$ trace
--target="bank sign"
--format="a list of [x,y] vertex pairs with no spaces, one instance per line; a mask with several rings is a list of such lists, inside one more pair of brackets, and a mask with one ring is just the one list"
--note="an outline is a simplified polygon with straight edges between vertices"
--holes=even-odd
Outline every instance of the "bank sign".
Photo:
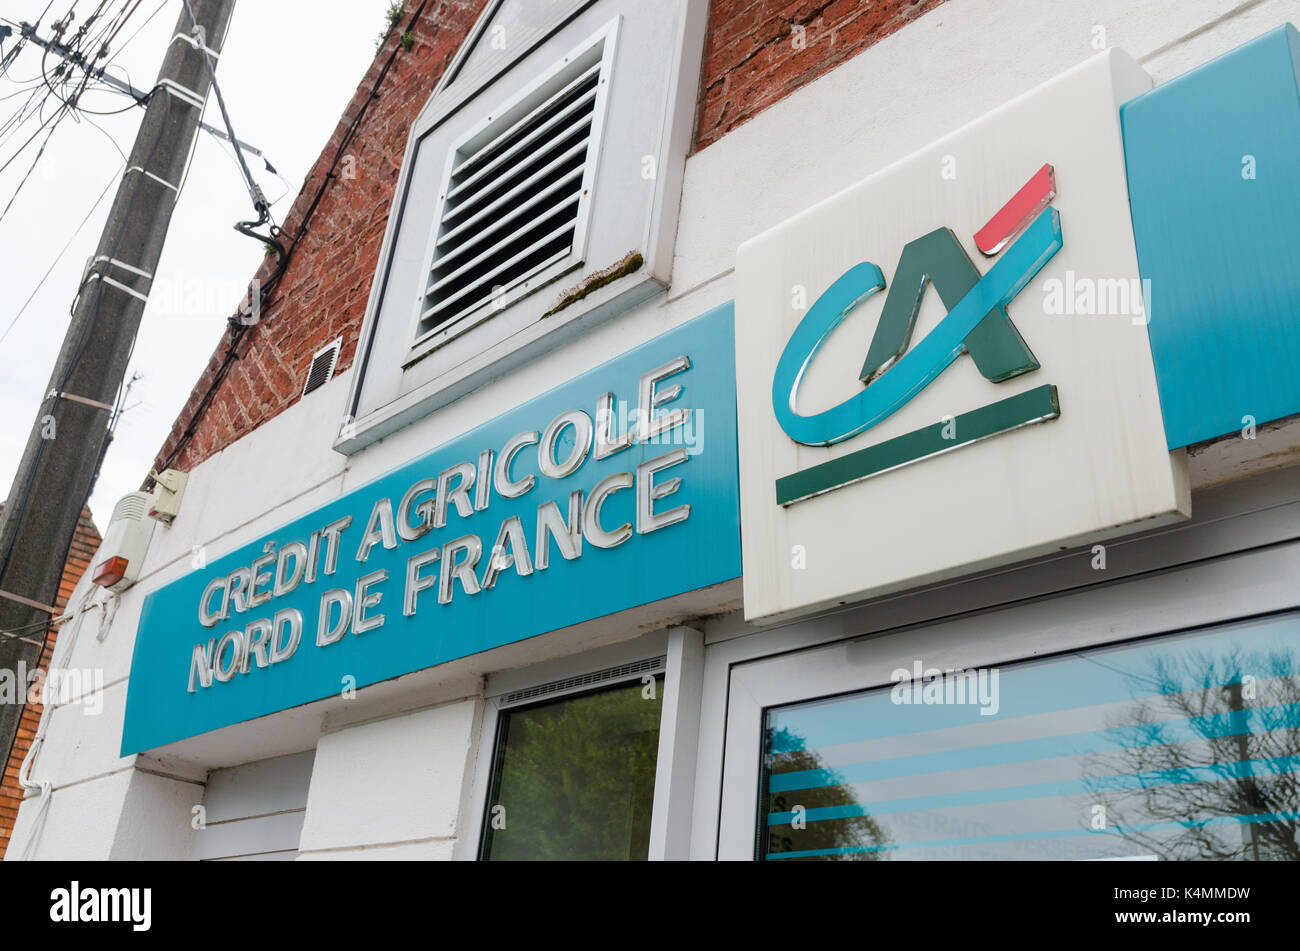
[[122,746],[123,756],[500,646],[740,576],[732,307],[728,304],[629,352],[150,594],[143,605],[132,665]]
[[1166,447],[1145,307],[1155,289],[1141,283],[1128,207],[1119,105],[1151,87],[1150,79],[1127,55],[1110,50],[743,245],[738,255],[736,305],[744,590],[746,618],[765,619],[830,607],[1131,532],[1136,525],[1178,520],[1191,513],[1184,459]]

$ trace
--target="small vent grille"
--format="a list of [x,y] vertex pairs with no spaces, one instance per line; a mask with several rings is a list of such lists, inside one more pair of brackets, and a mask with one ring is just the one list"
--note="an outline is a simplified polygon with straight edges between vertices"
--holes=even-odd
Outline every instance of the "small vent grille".
[[467,315],[570,256],[575,247],[587,196],[599,104],[601,100],[603,39],[568,62],[530,94],[494,118],[453,151],[420,322],[422,334]]
[[332,379],[333,374],[341,348],[341,337],[315,354],[307,376],[303,392],[304,396],[323,386]]
[[594,686],[649,673],[657,673],[665,670],[665,658],[661,656],[565,679],[509,693],[501,697],[501,706],[508,706],[570,692],[581,688]]
[[150,494],[142,492],[133,492],[126,495],[118,502],[111,513],[110,522],[116,522],[120,520],[140,521],[145,518],[151,498]]

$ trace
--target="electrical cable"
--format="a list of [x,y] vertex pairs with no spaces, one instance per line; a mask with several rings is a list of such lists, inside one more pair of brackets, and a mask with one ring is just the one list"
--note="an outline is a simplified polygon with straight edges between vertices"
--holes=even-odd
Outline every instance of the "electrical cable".
[[0,631],[0,640],[9,639],[25,639],[25,636],[47,627],[65,622],[68,618],[67,613],[52,618]]
[[[25,38],[20,35],[19,39],[9,51],[0,56],[0,77],[6,75],[10,66],[16,59],[22,50],[25,44]],[[3,49],[3,40],[12,35],[12,30],[8,27],[4,27],[2,32],[0,32],[0,49]]]
[[36,25],[39,25],[40,21],[42,20],[52,7],[54,3],[54,0],[49,0],[41,14],[36,21]]
[[[0,223],[4,220],[23,188],[43,156],[50,140],[57,129],[60,122],[68,113],[63,111],[56,113],[57,119],[48,131],[28,169],[19,182],[8,202],[0,213]],[[9,162],[6,162],[4,167],[8,166]],[[17,153],[13,158],[17,159]],[[0,171],[4,170],[0,166]]]
[[[58,125],[64,116],[64,112],[56,113],[57,118],[47,134],[46,138],[27,172],[20,181],[14,193],[9,200],[3,211],[0,211],[0,221],[3,221],[12,207],[22,189],[39,162],[49,141]],[[113,18],[105,29],[105,32],[112,31],[109,35],[109,39],[115,36],[129,20],[131,16],[140,5],[141,0],[135,0],[135,4],[128,9],[125,5],[119,13],[117,17]],[[71,49],[76,49],[79,42],[86,32],[99,16],[107,5],[107,0],[101,0],[101,2],[94,12],[83,24],[73,42],[67,46]],[[122,157],[125,164],[127,157],[113,137],[105,130],[87,116],[85,117],[87,122],[105,135],[114,146],[114,147]],[[16,152],[4,166],[0,166],[0,173],[21,153],[37,134],[39,134],[40,128],[36,133]],[[90,72],[86,72],[80,80],[78,96],[84,91],[91,76]],[[4,339],[17,321],[16,316],[2,336],[0,334],[0,340]],[[83,107],[79,111],[86,112],[91,114],[110,115],[116,113],[103,113],[92,110],[87,110]],[[63,100],[66,107],[72,108],[72,104],[76,102],[76,96],[68,100]],[[42,75],[45,75],[44,63],[45,55],[42,58]],[[74,112],[72,112],[75,121],[80,121]],[[23,309],[25,309],[31,298],[24,304]],[[96,207],[101,200],[102,202],[102,194],[100,198],[96,203]],[[49,51],[47,47],[45,54],[47,57]],[[126,109],[133,108],[135,104],[134,103]],[[18,316],[21,316],[22,310],[21,308]],[[84,57],[78,61],[84,62]],[[50,85],[47,78],[46,85]],[[50,86],[51,91],[54,91],[52,86]],[[128,111],[125,109],[117,111]],[[44,277],[41,283],[44,284]],[[40,127],[44,129],[44,124]],[[62,257],[62,251],[59,256]]]
[[29,94],[34,90],[40,87],[43,84],[37,79],[17,90],[0,97],[0,102],[9,100],[25,93]]
[[[85,22],[71,42],[62,42],[56,41],[50,45],[61,46],[66,53],[63,60],[54,69],[55,79],[71,74],[73,65],[87,69],[84,55],[81,50],[80,44],[85,32],[94,21],[106,3],[102,1],[95,13]],[[46,68],[46,62],[51,51],[50,46],[45,46],[41,61],[41,72],[42,78],[53,94],[70,109],[75,107],[79,95],[89,80],[89,72],[84,73],[77,92],[68,96],[61,96],[50,81]]]
[[167,4],[171,0],[162,0],[155,9],[137,29],[134,33],[121,44],[105,66],[105,69],[112,61],[112,59],[121,54],[131,43],[148,25]]
[[0,126],[0,147],[6,145],[9,139],[17,134],[18,130],[31,118],[38,115],[44,103],[49,97],[48,92],[44,92],[45,99],[36,104],[36,97],[43,92],[43,84],[37,82],[34,86],[30,87],[28,99]]
[[126,164],[128,157],[116,140],[112,137],[110,133],[88,116],[83,116],[84,120],[91,126],[101,132],[113,146]]
[[63,113],[57,111],[54,116],[44,120],[34,133],[27,139],[11,157],[0,166],[0,173],[2,173],[40,134],[43,129],[57,116]]
[[124,164],[109,180],[99,196],[36,286],[4,331],[0,336],[0,344],[7,337],[67,252],[75,240],[109,192],[114,184],[119,180]]
[[[259,309],[265,309],[270,296],[286,272],[298,244],[308,231],[309,225],[332,180],[337,177],[336,170],[350,146],[371,103],[375,100],[402,47],[400,43],[395,43],[366,98],[345,130],[328,169],[286,248],[286,253],[280,257],[272,274],[257,287]],[[170,468],[190,441],[199,423],[238,355],[238,346],[251,325],[240,323],[233,315],[228,321],[230,328],[230,339],[221,362],[175,445],[155,471],[160,472]],[[408,21],[400,35],[413,31],[428,4],[428,0],[423,0]],[[153,482],[151,475],[145,482],[146,486]]]
[[[102,641],[104,629],[111,624],[120,603],[120,596],[99,598],[91,604],[92,588],[85,588],[74,609],[70,598],[65,619],[77,621],[69,627],[51,653],[47,681],[53,685],[61,670],[71,658],[86,615],[95,609],[99,609],[99,637]],[[41,716],[33,736],[19,766],[17,777],[20,787],[38,793],[40,800],[31,824],[32,831],[24,846],[23,859],[32,859],[43,826],[44,817],[51,803],[52,784],[47,780],[33,783],[31,773],[37,756],[44,743],[49,722],[57,703],[43,702]],[[14,749],[12,743],[3,768],[6,772]]]
[[[286,252],[277,239],[279,228],[271,221],[269,204],[261,188],[253,178],[234,130],[206,43],[206,38],[196,34],[196,47],[200,47],[213,91],[231,144],[234,150],[255,210],[259,217],[255,220],[237,222],[234,230],[253,238],[274,249],[281,258]],[[197,34],[201,32],[189,0],[182,0]],[[269,235],[260,235],[254,230],[270,222]]]
[[[51,414],[56,411],[62,398],[62,394],[71,375],[79,364],[89,337],[90,332],[98,320],[103,300],[104,280],[99,280],[97,290],[97,294],[94,306],[83,325],[81,334],[74,355],[54,392],[52,405],[50,409]],[[23,487],[21,498],[18,503],[20,510],[24,512],[33,487],[40,460],[47,442],[43,441],[37,448],[36,457]],[[115,258],[126,231],[126,227],[139,194],[139,189],[135,189],[132,194],[123,222],[110,254],[110,259]],[[158,133],[143,167],[149,167],[163,138],[163,133],[166,128],[171,106],[171,98],[169,95],[162,122],[159,125]],[[10,562],[18,534],[16,530],[11,537],[8,545],[0,562],[0,578],[4,577]],[[101,448],[95,471],[96,477],[108,445],[111,441],[112,436],[111,432],[106,432]],[[65,565],[75,539],[75,532],[67,539],[60,562]],[[3,769],[7,770],[8,762],[12,757],[14,744],[18,735],[15,730],[5,757]],[[57,128],[58,120],[56,120],[38,154],[36,161],[38,161],[55,128]],[[49,628],[47,628],[38,657],[38,661],[44,654],[45,648],[48,642]],[[19,191],[31,173],[31,168],[19,184]],[[60,118],[66,114],[65,108],[56,111],[55,116]],[[71,10],[63,23],[69,23],[72,16]],[[12,197],[9,206],[5,210],[6,214],[13,201]],[[42,74],[44,77],[44,66],[42,62]],[[30,140],[21,148],[25,149]],[[137,8],[141,0],[137,0],[136,4]],[[46,120],[41,127],[50,122]],[[12,158],[4,167],[12,162]],[[83,279],[82,288],[86,284]],[[72,9],[75,10],[75,1]],[[13,197],[17,197],[17,191]],[[4,214],[0,214],[1,220]],[[34,162],[32,168],[36,167]]]
[[[45,67],[45,62],[50,50],[46,48],[42,57],[41,66],[42,77],[50,91],[62,103],[62,107],[49,118],[42,122],[38,128],[0,168],[1,173],[18,158],[48,124],[50,127],[32,163],[18,184],[3,211],[0,211],[0,222],[5,218],[42,157],[49,142],[62,120],[74,111],[75,102],[84,89],[90,78],[88,73],[83,75],[77,86],[77,91],[66,98],[61,96],[49,80]],[[95,12],[87,19],[74,39],[74,44],[78,42],[106,5],[108,0],[102,0]],[[63,66],[61,63],[57,70],[62,70]],[[136,0],[137,8],[140,0]]]
[[[75,66],[88,71],[94,84],[78,94],[77,101],[67,103],[75,106],[78,114],[93,115],[116,115],[129,111],[134,105],[146,106],[150,96],[134,90],[129,73],[114,61],[122,51],[143,29],[143,25],[119,48],[113,53],[108,62],[98,67],[87,67],[85,61],[79,50],[65,45],[58,46],[57,52]],[[83,102],[86,93],[92,91],[107,91],[126,95],[133,99],[132,105],[116,110],[97,110],[86,107]],[[268,202],[268,206],[273,206],[283,199],[293,189],[264,154],[259,150],[237,140],[234,144],[237,149],[248,150],[262,159],[265,169],[279,180],[284,187],[284,192],[273,201]],[[114,65],[126,75],[126,83],[112,83],[104,78]],[[204,123],[201,129],[214,137],[229,142],[230,136]],[[45,74],[45,80],[38,76],[35,81],[46,86],[47,99],[56,95],[57,91],[47,82],[49,74]],[[5,128],[16,120],[25,118],[21,109],[4,127],[0,127],[0,137],[4,134]],[[274,218],[268,214],[268,219],[272,224],[272,238],[278,237],[278,229],[275,225]],[[16,24],[26,31],[24,37],[35,34],[30,25]],[[146,21],[153,18],[165,4],[166,0],[163,0]],[[242,162],[242,155],[235,156],[240,160],[241,173],[247,168]],[[265,243],[265,236],[252,235]],[[23,94],[19,91],[1,99]],[[62,66],[55,72],[61,77]],[[43,110],[45,100],[37,107]],[[74,121],[80,121],[79,117],[74,115]],[[114,34],[119,31],[120,27],[114,29]],[[246,184],[250,180],[245,176]]]
[[[68,380],[79,364],[90,335],[98,319],[103,302],[104,280],[98,280],[95,301],[83,325],[74,350],[63,375],[54,389],[53,402],[49,410],[50,415],[56,412]],[[149,168],[162,141],[170,116],[172,96],[168,95],[165,99],[165,110],[153,143],[142,167]],[[108,255],[110,260],[116,257],[141,190],[137,188],[132,191],[131,197],[122,219],[122,225]],[[35,459],[23,487],[19,503],[19,510],[25,510],[46,444],[43,440],[37,448]],[[0,562],[0,579],[6,574],[18,533],[14,532]],[[97,472],[112,436],[106,432],[99,454],[95,472]],[[73,304],[74,311],[88,280],[84,278]],[[66,563],[67,553],[66,549],[62,559]],[[68,549],[72,543],[72,538],[68,538]]]

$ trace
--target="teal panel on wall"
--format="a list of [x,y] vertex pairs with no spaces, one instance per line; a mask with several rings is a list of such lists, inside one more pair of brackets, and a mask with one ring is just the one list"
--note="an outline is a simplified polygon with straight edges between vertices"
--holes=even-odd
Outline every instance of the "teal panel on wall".
[[[127,697],[122,754],[134,753],[466,656],[741,576],[732,305],[728,303],[545,393],[150,594],[145,599],[137,632]],[[609,430],[615,437],[635,433],[646,409],[653,420],[686,409],[685,423],[638,439],[598,460],[591,429],[580,464],[562,476],[541,472],[538,445],[524,445],[486,491],[470,474],[463,509],[454,501],[458,479],[447,482],[445,524],[413,539],[397,538],[364,546],[369,524],[387,509],[394,525],[419,525],[418,510],[437,493],[423,489],[404,518],[401,501],[417,485],[461,464],[473,474],[487,449],[496,455],[521,433],[542,434],[560,415],[584,413],[600,431],[599,400],[607,392],[615,397]],[[221,580],[271,554],[302,544],[305,553],[319,530],[350,518],[334,547],[334,566],[323,541],[315,552],[316,576],[263,601],[273,583],[254,584],[258,604],[242,603],[220,623],[201,624],[200,604],[219,614]],[[567,555],[551,528],[545,533],[549,564],[541,567],[539,510],[546,506],[562,536],[576,491],[580,508],[596,496],[593,532],[582,507],[578,552]],[[300,639],[285,659],[270,663],[271,647],[252,633],[260,621],[300,617]],[[350,592],[353,623],[335,640],[317,642],[323,613],[329,630],[344,616],[326,593]],[[234,629],[263,644],[265,658],[249,650],[245,670],[235,663],[234,639],[221,649],[220,640]],[[575,424],[558,428],[552,462],[578,458]],[[205,685],[193,666],[196,647],[229,668]],[[641,376],[671,364],[673,368],[654,389],[650,407],[642,407]],[[481,549],[473,574],[440,574],[444,563],[461,566],[472,558],[466,539]],[[269,640],[286,647],[293,640],[288,621]],[[427,560],[410,586],[409,559],[423,554]],[[496,549],[503,556],[493,584],[484,583]],[[285,577],[296,572],[296,559],[286,558]],[[405,611],[413,589],[416,613]],[[626,537],[610,545],[623,525]]]
[[1262,423],[1300,413],[1300,88],[1300,34],[1288,23],[1121,106],[1121,113],[1134,233],[1145,291],[1149,329],[1169,448],[1177,448],[1241,430],[1248,422]]

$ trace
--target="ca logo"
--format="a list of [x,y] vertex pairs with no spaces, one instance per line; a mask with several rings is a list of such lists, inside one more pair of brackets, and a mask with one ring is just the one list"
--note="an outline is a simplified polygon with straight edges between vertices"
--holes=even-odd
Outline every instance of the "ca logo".
[[[852,310],[886,287],[883,275],[875,264],[862,262],[843,274],[812,305],[792,335],[777,364],[773,380],[773,408],[779,425],[792,440],[806,445],[827,446],[847,440],[888,418],[925,388],[962,353],[969,353],[983,377],[997,384],[1040,368],[1039,364],[1007,314],[1006,307],[1063,245],[1058,212],[1047,206],[1055,194],[1053,169],[1047,164],[974,236],[977,247],[989,258],[1003,252],[982,278],[949,228],[939,228],[905,245],[859,377],[865,389],[829,410],[805,417],[796,410],[799,385],[820,347]],[[787,505],[843,485],[1015,428],[1059,416],[1055,387],[1047,385],[955,417],[956,439],[945,435],[939,423],[777,480],[778,504]],[[911,338],[920,304],[928,284],[933,284],[948,312],[937,327],[913,346]]]

